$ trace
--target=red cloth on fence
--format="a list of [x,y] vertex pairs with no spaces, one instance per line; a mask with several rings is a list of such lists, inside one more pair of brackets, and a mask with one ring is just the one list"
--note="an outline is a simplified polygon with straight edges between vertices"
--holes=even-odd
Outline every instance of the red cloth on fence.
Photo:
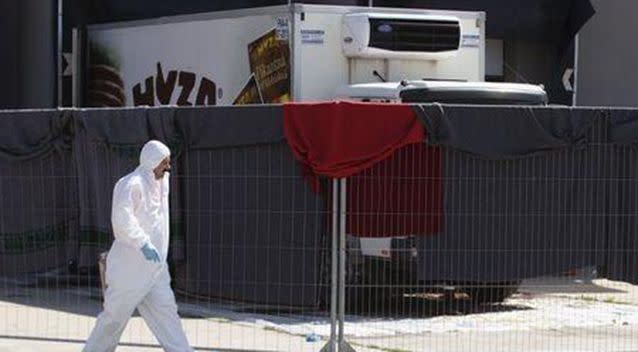
[[368,169],[349,178],[346,186],[347,196],[347,233],[362,237],[385,237],[434,234],[440,232],[442,221],[442,186],[440,149],[421,143],[404,146],[387,158]]
[[[317,176],[336,178],[350,177],[348,183],[348,210],[347,233],[366,237],[393,236],[434,233],[439,231],[442,203],[440,168],[440,157],[438,148],[424,146],[425,131],[409,105],[339,102],[321,103],[296,103],[284,105],[284,132],[290,148],[311,181],[314,190],[318,190]],[[412,144],[419,144],[413,147],[402,147]],[[400,153],[393,155],[400,148]]]

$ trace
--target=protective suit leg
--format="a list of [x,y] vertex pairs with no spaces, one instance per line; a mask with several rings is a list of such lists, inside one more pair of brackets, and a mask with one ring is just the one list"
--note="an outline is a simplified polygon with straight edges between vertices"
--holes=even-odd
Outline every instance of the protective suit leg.
[[190,347],[186,337],[179,317],[174,295],[170,287],[170,277],[167,269],[164,269],[158,280],[147,295],[137,307],[138,311],[165,351],[170,352],[189,352],[194,351]]
[[105,293],[105,300],[103,312],[99,314],[96,324],[82,352],[111,352],[115,350],[128,321],[132,315],[136,307],[143,298],[145,293],[138,290],[121,288],[119,289],[108,287]]

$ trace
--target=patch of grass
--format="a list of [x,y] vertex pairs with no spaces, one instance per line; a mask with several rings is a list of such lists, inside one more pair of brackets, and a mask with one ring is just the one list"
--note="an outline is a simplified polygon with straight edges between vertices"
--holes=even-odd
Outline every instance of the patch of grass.
[[599,302],[597,301],[599,300],[594,297],[587,296],[581,295],[580,300],[588,302]]
[[602,300],[594,297],[581,295],[578,299],[587,302],[602,302],[610,304],[629,305],[636,305],[629,302],[619,300],[612,296],[610,296]]
[[232,320],[228,319],[229,318],[217,317],[210,317],[205,319],[212,322],[224,323],[225,324],[232,323]]
[[605,303],[615,304],[624,305],[632,305],[630,302],[622,301],[616,299],[615,297],[611,296],[604,300]]

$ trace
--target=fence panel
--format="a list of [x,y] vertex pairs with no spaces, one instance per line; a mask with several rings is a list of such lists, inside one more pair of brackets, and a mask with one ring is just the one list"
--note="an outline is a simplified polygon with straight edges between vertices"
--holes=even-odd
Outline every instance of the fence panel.
[[348,240],[347,251],[345,340],[353,347],[398,351],[625,351],[638,349],[638,286],[631,269],[636,257],[636,167],[638,155],[634,147],[598,142],[606,133],[606,121],[602,120],[593,127],[591,144],[517,158],[489,159],[450,149],[411,145],[369,170],[347,179],[346,234]]
[[[265,142],[195,148],[166,138],[174,153],[171,176],[171,247],[169,261],[180,312],[191,344],[201,350],[316,351],[349,351],[345,343],[356,351],[555,351],[624,351],[638,349],[638,261],[638,174],[638,153],[632,144],[609,144],[608,120],[599,119],[588,136],[589,143],[517,158],[485,158],[444,147],[411,145],[364,172],[342,180],[322,180],[318,194],[310,187],[287,145],[280,140]],[[24,160],[0,160],[0,336],[82,344],[93,326],[102,302],[97,258],[112,242],[110,223],[111,192],[116,181],[135,168],[142,143],[151,136],[132,132],[128,142],[111,142],[78,124],[71,148],[62,148]],[[154,111],[154,121],[147,115],[131,120],[134,111],[93,111],[109,132],[113,124],[126,124],[132,131],[160,121],[164,127],[177,124],[170,110]],[[159,346],[140,317],[134,316],[123,335],[121,344],[137,350]]]
[[[330,184],[324,181],[324,193],[314,193],[306,184],[286,144],[277,144],[190,151],[174,154],[171,176],[171,248],[169,254],[174,287],[183,324],[192,345],[201,350],[266,351],[319,351],[327,341],[330,331],[331,219],[327,205],[331,201]],[[3,253],[0,334],[6,337],[81,343],[87,338],[101,309],[102,295],[99,278],[98,255],[109,248],[111,243],[110,212],[112,189],[118,179],[135,168],[141,144],[111,144],[84,134],[76,141],[74,153],[20,164],[10,173],[3,171],[0,181],[5,206],[1,216]],[[142,319],[136,313],[122,335],[121,345],[139,348],[159,345]],[[326,327],[316,336],[303,326],[306,321]],[[20,228],[34,229],[27,233],[11,230],[13,222]]]

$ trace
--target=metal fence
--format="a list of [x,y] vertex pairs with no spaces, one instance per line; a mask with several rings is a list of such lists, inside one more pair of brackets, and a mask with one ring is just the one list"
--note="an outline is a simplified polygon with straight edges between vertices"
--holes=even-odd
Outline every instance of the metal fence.
[[[634,147],[611,145],[595,140],[585,148],[571,148],[507,160],[486,159],[440,146],[409,145],[372,168],[348,179],[321,180],[319,193],[312,191],[285,142],[192,150],[171,144],[174,154],[171,181],[171,271],[182,320],[191,344],[199,350],[262,351],[558,351],[628,351],[638,349],[638,289],[630,283],[633,268],[637,268],[638,192],[638,154]],[[3,163],[0,175],[1,241],[0,336],[5,337],[77,343],[75,350],[86,339],[102,306],[96,256],[110,246],[110,196],[115,181],[135,167],[139,143],[111,144],[81,133],[72,146],[29,161]],[[120,341],[134,350],[160,348],[140,317],[134,316]],[[594,134],[605,135],[604,122],[599,124]]]
[[[367,229],[368,233],[341,232],[349,241],[346,247],[346,306],[350,313],[345,319],[345,340],[356,349],[361,347],[400,351],[626,351],[637,350],[638,331],[634,325],[638,292],[635,286],[623,281],[635,265],[636,175],[638,156],[634,147],[595,142],[585,148],[572,148],[508,160],[493,160],[445,148],[439,154],[424,152],[425,146],[408,146],[394,156],[369,170],[339,182],[351,205],[343,205],[348,228]],[[438,162],[441,168],[439,176],[428,173]],[[603,125],[598,125],[594,134],[604,135]]]

